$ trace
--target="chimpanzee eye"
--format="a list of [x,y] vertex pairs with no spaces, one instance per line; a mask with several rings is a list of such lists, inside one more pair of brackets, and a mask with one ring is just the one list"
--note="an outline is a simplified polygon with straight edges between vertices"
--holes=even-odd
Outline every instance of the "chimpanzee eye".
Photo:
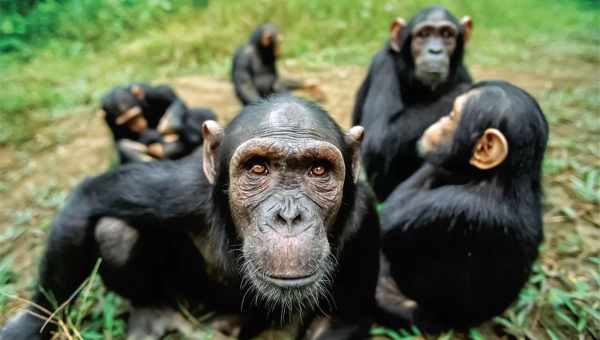
[[421,30],[417,33],[417,37],[422,38],[426,38],[430,35],[429,34],[428,30]]
[[449,38],[453,36],[453,34],[448,30],[443,30],[441,33],[442,37],[445,38]]
[[259,176],[262,175],[266,175],[268,174],[268,170],[266,166],[262,164],[254,164],[250,169],[251,174]]
[[310,174],[315,177],[322,177],[326,175],[328,171],[327,167],[325,165],[321,164],[316,164],[318,165],[313,166],[310,171]]
[[249,174],[257,176],[264,176],[268,174],[269,170],[267,166],[266,161],[260,158],[254,158],[252,159],[246,163],[246,168]]

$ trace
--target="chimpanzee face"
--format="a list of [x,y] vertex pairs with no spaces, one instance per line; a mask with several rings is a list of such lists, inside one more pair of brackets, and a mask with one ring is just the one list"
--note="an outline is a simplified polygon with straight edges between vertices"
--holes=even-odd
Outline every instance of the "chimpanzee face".
[[[354,174],[353,169],[347,169],[347,163],[355,167],[354,162],[345,163],[342,152],[331,135],[340,133],[336,131],[329,131],[327,136],[318,122],[311,119],[303,110],[292,104],[281,109],[262,113],[263,121],[255,124],[260,127],[247,127],[249,138],[241,142],[234,150],[228,164],[228,190],[230,211],[238,236],[242,240],[243,273],[257,292],[268,300],[289,310],[309,303],[316,303],[324,292],[335,263],[328,237],[342,204],[344,187],[348,172]],[[355,126],[345,137],[347,142],[359,144],[363,129]],[[212,121],[204,124],[205,150],[209,150],[213,134],[209,132]],[[205,172],[211,178],[211,172],[205,168]],[[353,152],[359,155],[358,146]]]
[[[137,132],[134,127],[140,124],[138,117],[142,116],[142,109],[140,105],[140,101],[135,93],[127,89],[121,89],[116,95],[116,113],[115,121],[117,125],[121,125],[126,124],[132,131]],[[137,118],[139,122],[134,122]]]
[[[484,114],[488,117],[483,117],[480,108],[486,103],[480,103],[481,89],[473,89],[455,99],[452,112],[448,115],[441,118],[426,130],[418,143],[419,153],[430,162],[439,165],[456,169],[467,167],[467,163],[476,168],[485,171],[496,168],[507,158],[509,146],[507,139],[499,129],[486,126],[480,122],[486,120],[493,121],[494,116],[501,114],[493,111]],[[469,112],[475,112],[475,116],[466,117],[465,108],[469,102]],[[482,127],[476,127],[479,123]]]
[[456,48],[459,29],[454,23],[446,19],[445,14],[440,11],[435,11],[430,14],[426,20],[415,25],[411,32],[411,51],[415,67],[415,77],[422,83],[433,88],[446,81],[450,72],[450,62]]
[[418,143],[419,153],[423,156],[434,153],[443,154],[449,153],[456,129],[460,120],[464,104],[472,92],[460,96],[455,99],[452,111],[447,115],[442,117],[425,131]]
[[264,48],[271,49],[275,56],[280,56],[282,53],[283,36],[272,26],[267,26],[264,30],[261,35],[260,45]]

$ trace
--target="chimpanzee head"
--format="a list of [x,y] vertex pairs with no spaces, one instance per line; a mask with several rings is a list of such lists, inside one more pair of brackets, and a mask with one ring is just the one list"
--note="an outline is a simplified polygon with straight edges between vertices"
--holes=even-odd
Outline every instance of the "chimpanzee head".
[[391,49],[399,53],[399,56],[411,72],[410,76],[423,85],[430,88],[434,89],[452,77],[458,66],[462,64],[464,47],[468,40],[473,27],[472,20],[468,17],[463,17],[460,21],[445,8],[437,6],[433,6],[422,10],[410,20],[407,26],[402,18],[396,19],[391,25],[390,30],[391,34],[390,43]]
[[277,27],[271,23],[267,23],[258,27],[252,34],[250,38],[250,43],[256,47],[262,55],[270,56],[274,58],[280,56],[282,50],[282,46],[283,38],[279,31]]
[[363,134],[363,127],[354,127],[344,134],[336,123],[318,106],[290,96],[278,96],[247,107],[223,130],[212,120],[203,124],[204,146],[203,172],[214,187],[214,196],[224,197],[235,231],[235,237],[241,242],[242,274],[260,296],[290,312],[307,304],[316,303],[321,295],[325,293],[335,264],[336,246],[333,236],[345,218],[340,217],[351,208],[358,171],[359,147]]
[[108,119],[118,125],[125,125],[131,130],[135,132],[142,132],[147,126],[147,122],[142,113],[142,106],[145,96],[145,92],[141,84],[133,84],[127,87],[117,87],[113,89],[102,98],[102,108]]
[[439,165],[451,171],[472,174],[509,176],[513,179],[524,173],[535,176],[540,173],[542,161],[548,138],[548,124],[536,100],[520,88],[503,81],[485,81],[476,84],[466,93],[456,99],[451,113],[443,117],[425,131],[419,142],[420,153],[430,162]]

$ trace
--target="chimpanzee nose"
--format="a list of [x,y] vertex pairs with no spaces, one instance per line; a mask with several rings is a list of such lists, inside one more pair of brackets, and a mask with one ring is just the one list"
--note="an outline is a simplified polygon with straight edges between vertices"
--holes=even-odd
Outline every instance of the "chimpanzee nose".
[[301,223],[302,219],[300,211],[295,204],[293,204],[284,206],[277,214],[276,217],[277,223],[281,226],[286,226],[290,229],[293,229]]
[[295,198],[291,197],[286,197],[282,200],[280,208],[274,215],[274,223],[276,227],[281,228],[286,228],[291,231],[303,224],[302,212],[299,208],[299,202]]
[[435,55],[440,54],[444,51],[440,48],[430,48],[428,49],[429,53],[433,54]]

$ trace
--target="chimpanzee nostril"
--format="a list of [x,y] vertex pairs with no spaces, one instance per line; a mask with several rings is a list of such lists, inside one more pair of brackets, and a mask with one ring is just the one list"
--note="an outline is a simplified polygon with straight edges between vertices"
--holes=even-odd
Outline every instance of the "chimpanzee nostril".
[[279,211],[276,215],[276,219],[277,223],[292,228],[296,226],[302,222],[301,212],[297,209],[287,209],[283,209]]
[[429,53],[434,54],[439,54],[443,52],[443,51],[444,50],[435,48],[431,48],[427,51],[429,51]]

